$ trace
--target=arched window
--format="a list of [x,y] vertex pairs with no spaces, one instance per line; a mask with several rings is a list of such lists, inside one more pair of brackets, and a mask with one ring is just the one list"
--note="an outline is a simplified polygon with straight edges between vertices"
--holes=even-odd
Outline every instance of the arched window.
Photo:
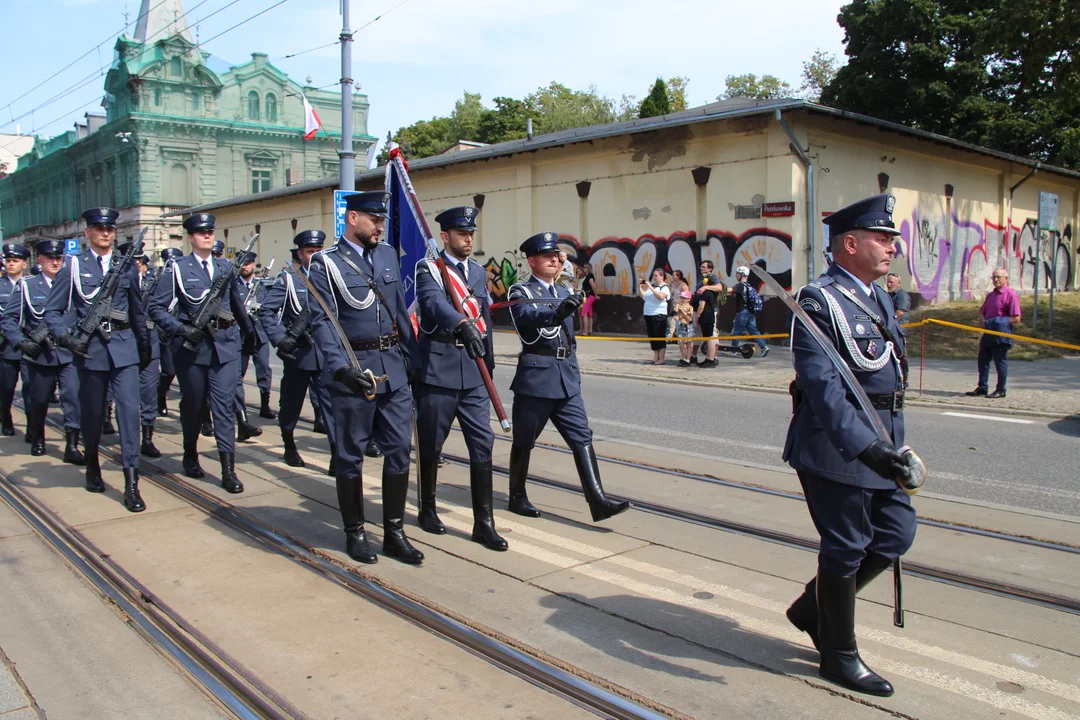
[[188,171],[187,167],[181,163],[175,163],[172,167],[170,173],[170,182],[168,204],[186,206],[190,204],[189,190]]
[[162,103],[162,93],[160,89],[154,89],[154,103],[156,107],[160,107]]
[[260,120],[259,97],[258,92],[251,91],[248,95],[248,117],[252,120]]
[[277,101],[275,95],[271,94],[267,94],[265,101],[265,117],[267,122],[277,122]]

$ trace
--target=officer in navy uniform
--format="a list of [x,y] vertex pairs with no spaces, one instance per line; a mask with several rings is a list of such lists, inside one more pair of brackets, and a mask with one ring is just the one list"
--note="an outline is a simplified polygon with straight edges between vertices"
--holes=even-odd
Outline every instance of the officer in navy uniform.
[[[15,432],[11,410],[16,387],[21,375],[22,381],[22,399],[26,408],[29,395],[29,376],[27,367],[21,362],[23,354],[18,348],[12,345],[0,334],[0,433],[4,436],[15,436]],[[0,279],[0,308],[4,305],[23,275],[30,257],[30,251],[23,245],[10,243],[2,245],[5,264],[5,273]],[[27,441],[31,440],[28,428]]]
[[336,475],[336,444],[330,394],[321,377],[325,363],[314,342],[310,324],[312,301],[299,274],[307,277],[311,257],[322,250],[326,235],[320,230],[304,230],[294,237],[294,267],[286,267],[278,274],[258,310],[258,321],[270,344],[275,347],[284,367],[281,381],[278,420],[284,447],[284,460],[290,467],[304,467],[305,463],[296,446],[294,433],[306,396],[310,392],[313,406],[330,424],[329,438],[331,453],[329,475]]
[[[221,486],[230,493],[243,493],[243,485],[235,473],[235,395],[242,338],[252,338],[254,330],[243,306],[243,297],[237,284],[230,282],[221,287],[221,313],[202,330],[191,324],[209,295],[216,277],[229,271],[230,262],[211,256],[214,234],[215,217],[208,213],[193,214],[183,222],[193,253],[171,262],[167,269],[168,274],[158,285],[150,302],[150,314],[160,331],[169,335],[181,393],[180,413],[183,435],[183,471],[189,477],[198,479],[206,476],[200,465],[197,446],[204,407],[211,407],[215,421],[214,430],[221,468]],[[193,345],[195,350],[184,348],[185,342]]]
[[220,240],[215,240],[211,247],[211,253],[214,258],[223,258],[225,249],[224,241]]
[[[168,417],[167,396],[176,374],[171,347],[167,337],[159,332],[160,376],[157,399],[158,405],[158,415],[162,417]],[[164,279],[164,274],[170,261],[184,256],[182,250],[175,248],[167,248],[162,250],[160,254],[162,265],[158,272],[157,281],[159,285]]]
[[248,251],[245,257],[240,260],[241,266],[235,281],[247,307],[249,293],[254,289],[252,311],[248,315],[256,331],[249,342],[242,345],[239,369],[239,378],[235,392],[235,406],[237,433],[237,441],[244,441],[262,435],[262,428],[248,422],[244,381],[250,359],[254,356],[258,386],[263,397],[263,405],[268,409],[270,381],[269,370],[269,346],[264,332],[257,321],[256,310],[265,293],[265,286],[254,278],[254,270],[257,257],[256,253]]
[[[141,436],[140,455],[152,458],[161,458],[161,453],[153,443],[154,426],[157,415],[157,394],[159,390],[161,373],[160,364],[160,339],[154,322],[147,314],[146,318],[147,330],[150,338],[151,362],[140,370],[140,416],[142,432]],[[154,284],[154,278],[149,271],[149,256],[145,253],[134,257],[139,277],[139,290],[141,298],[147,298],[143,302],[144,313],[149,308],[149,294]],[[129,247],[130,242],[119,244],[117,252],[123,255]]]
[[820,651],[820,676],[851,690],[881,696],[892,695],[893,686],[867,667],[859,656],[854,629],[855,593],[884,571],[912,545],[917,521],[909,497],[897,484],[910,479],[912,469],[897,449],[904,444],[903,394],[905,383],[904,335],[896,319],[889,294],[873,281],[888,273],[897,235],[891,215],[895,200],[891,195],[878,195],[853,204],[827,216],[833,265],[798,294],[798,303],[830,339],[868,395],[893,442],[881,440],[826,355],[799,320],[793,322],[791,348],[796,377],[792,387],[795,407],[784,450],[784,459],[797,471],[813,521],[821,537],[817,575],[787,612],[790,622],[808,634]]
[[[382,481],[384,533],[383,553],[407,563],[420,564],[424,555],[410,544],[403,529],[410,459],[410,439],[413,422],[409,377],[418,367],[418,352],[401,282],[398,251],[379,240],[387,213],[387,192],[362,192],[346,197],[345,236],[311,259],[310,276],[312,285],[334,313],[347,338],[341,339],[319,303],[312,304],[314,338],[325,359],[324,378],[329,381],[337,452],[337,491],[346,537],[346,552],[358,562],[372,563],[378,560],[365,537],[361,473],[364,449],[373,436],[384,455]],[[344,349],[343,340],[351,344],[360,368],[353,367]],[[374,386],[363,370],[388,378]],[[364,392],[375,392],[374,400],[366,400]]]
[[[540,300],[536,303],[525,302],[511,307],[511,318],[522,345],[515,376],[510,388],[516,393],[513,405],[513,439],[510,462],[509,510],[525,517],[539,517],[541,512],[528,501],[526,486],[531,451],[549,418],[573,452],[579,477],[595,523],[627,510],[630,502],[616,502],[607,498],[602,486],[590,429],[580,389],[580,375],[573,324],[573,313],[583,304],[584,296],[554,282],[561,269],[557,232],[540,232],[524,241],[519,248],[526,255],[532,275],[526,282],[515,284],[508,293],[509,299]],[[549,299],[561,302],[543,302]]]
[[[435,262],[426,260],[416,266],[416,294],[419,304],[419,334],[420,364],[419,385],[415,388],[418,420],[417,429],[420,475],[418,524],[428,533],[441,534],[447,532],[436,511],[436,482],[439,455],[455,417],[462,429],[470,457],[470,482],[474,523],[471,539],[497,551],[506,551],[507,543],[495,530],[492,509],[492,451],[494,436],[490,423],[490,399],[475,360],[483,357],[490,372],[495,369],[486,270],[470,258],[479,209],[469,206],[451,208],[436,216],[444,246],[442,255],[448,271],[463,281],[468,294],[463,298],[476,304],[475,313],[464,315],[456,310]],[[476,321],[482,319],[487,331],[481,332]]]
[[[200,434],[206,437],[215,437],[215,432],[211,407],[207,404],[203,412]],[[218,259],[223,258],[225,249],[224,241],[220,240],[215,240],[211,247],[211,253],[214,258]]]
[[[54,344],[44,324],[44,308],[54,280],[64,263],[64,242],[57,240],[41,240],[35,246],[38,261],[42,269],[38,275],[23,277],[5,302],[0,317],[4,336],[11,345],[19,348],[29,375],[29,399],[27,403],[27,425],[32,444],[31,455],[40,456],[45,454],[45,424],[52,390],[59,380],[59,398],[63,412],[66,443],[63,459],[67,464],[84,465],[86,460],[78,448],[80,429],[77,371],[73,365],[71,351]],[[31,335],[44,326],[46,331],[40,342],[31,339]],[[75,324],[75,310],[71,307],[65,320],[70,326]]]
[[[146,509],[138,488],[139,438],[139,373],[151,360],[150,343],[136,269],[132,264],[119,279],[116,291],[111,300],[111,314],[87,340],[76,338],[74,325],[87,314],[113,264],[122,260],[113,247],[118,211],[104,206],[83,212],[89,248],[80,254],[71,256],[56,277],[45,305],[44,319],[57,345],[70,350],[78,373],[80,414],[86,461],[86,490],[98,493],[106,490],[101,474],[98,453],[105,412],[108,388],[112,388],[120,437],[123,471],[125,482],[124,505],[132,513]],[[69,311],[74,306],[75,318]]]

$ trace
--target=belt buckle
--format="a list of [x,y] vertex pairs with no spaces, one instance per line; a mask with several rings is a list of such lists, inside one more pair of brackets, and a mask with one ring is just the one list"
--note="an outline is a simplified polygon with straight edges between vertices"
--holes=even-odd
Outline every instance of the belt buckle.
[[904,393],[893,392],[892,395],[892,412],[898,412],[903,409],[903,405]]
[[111,333],[112,331],[112,327],[111,318],[106,318],[101,321],[100,327],[103,331]]
[[567,348],[561,346],[556,349],[556,359],[561,360],[566,359],[567,355]]
[[453,343],[456,348],[461,348],[463,349],[465,347],[461,339],[455,337]]
[[378,349],[381,351],[389,351],[391,347],[390,339],[391,341],[390,335],[379,335],[378,338]]

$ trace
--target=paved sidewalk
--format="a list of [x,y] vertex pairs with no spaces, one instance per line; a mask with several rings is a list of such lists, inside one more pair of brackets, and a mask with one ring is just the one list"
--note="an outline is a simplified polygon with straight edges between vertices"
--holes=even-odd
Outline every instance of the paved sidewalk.
[[33,701],[27,694],[24,686],[18,677],[17,672],[5,653],[0,648],[0,720],[40,720],[45,717],[38,709]]
[[[1014,361],[1009,364],[1008,397],[998,400],[967,397],[964,393],[975,388],[978,370],[974,361],[927,360],[921,370],[918,358],[912,359],[910,382],[910,399],[914,402],[955,405],[966,410],[975,409],[1037,413],[1057,417],[1080,414],[1080,356],[1042,361]],[[773,344],[766,359],[755,356],[747,360],[721,352],[718,356],[718,367],[710,369],[683,368],[676,365],[680,357],[677,345],[669,345],[666,366],[646,364],[652,353],[646,342],[607,340],[579,337],[578,354],[583,372],[616,376],[628,376],[714,387],[755,389],[785,393],[793,375],[789,349]],[[513,364],[520,346],[514,333],[496,330],[495,339],[496,358],[499,362]],[[991,385],[995,379],[991,370]]]

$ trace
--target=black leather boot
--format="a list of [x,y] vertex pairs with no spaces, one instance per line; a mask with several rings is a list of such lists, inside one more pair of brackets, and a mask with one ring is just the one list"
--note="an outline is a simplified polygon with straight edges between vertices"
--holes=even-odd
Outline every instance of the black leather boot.
[[270,408],[270,393],[264,391],[260,393],[261,395],[261,400],[260,417],[267,419],[277,419],[278,415]]
[[169,376],[162,375],[160,379],[157,391],[158,415],[165,418],[169,413],[167,405],[167,394],[173,378]]
[[317,408],[314,412],[314,421],[312,431],[319,434],[327,434],[327,430],[325,426],[321,412]]
[[[795,627],[809,635],[815,647],[820,650],[820,645],[818,633],[818,610],[816,594],[817,580],[815,576],[806,586],[803,594],[793,602],[786,613],[789,620]],[[856,594],[860,591],[892,564],[890,560],[878,554],[870,553],[865,556],[856,575]]]
[[821,677],[853,691],[884,697],[892,696],[894,690],[891,684],[868,668],[859,655],[854,629],[856,586],[856,576],[841,577],[819,570],[816,589],[819,612],[819,639],[821,644],[819,673]]
[[187,477],[195,479],[200,479],[205,477],[205,473],[200,465],[198,452],[196,446],[185,446],[182,460],[183,472]]
[[1,410],[0,411],[0,435],[7,436],[14,436],[16,433],[13,423],[13,419],[10,408],[10,406]]
[[112,435],[116,434],[116,429],[113,422],[114,408],[113,404],[108,404],[106,407],[105,417],[102,424],[102,429],[101,431],[102,435]]
[[200,431],[200,434],[205,437],[214,437],[214,428],[212,416],[208,408],[204,411],[204,415]]
[[346,539],[346,553],[355,561],[367,564],[376,564],[378,559],[368,541],[364,527],[364,515],[362,481],[358,473],[344,477],[336,477],[336,486]]
[[282,429],[281,431],[284,450],[284,462],[291,467],[305,467],[305,462],[300,455],[296,446],[293,431]]
[[249,423],[247,417],[245,410],[239,410],[236,414],[237,441],[242,442],[262,435],[262,428]]
[[235,474],[234,465],[234,453],[219,452],[219,457],[221,465],[221,486],[228,492],[234,494],[243,493],[244,487]]
[[521,447],[515,443],[511,447],[510,459],[508,507],[509,511],[522,516],[537,518],[541,516],[540,511],[532,505],[528,498],[526,490],[526,484],[532,447]]
[[382,457],[382,453],[374,439],[372,437],[364,451],[364,456],[371,458],[378,458]]
[[126,508],[133,513],[138,513],[145,510],[146,506],[141,496],[138,485],[139,481],[138,469],[124,467],[123,471],[125,482],[124,499],[123,501]]
[[78,466],[82,466],[86,464],[85,458],[82,452],[79,450],[78,445],[80,434],[80,430],[72,430],[70,429],[65,431],[66,443],[63,459],[64,463],[72,464]]
[[337,477],[336,464],[336,459],[337,455],[336,450],[336,446],[331,442],[330,449],[330,459],[327,472],[328,475],[332,477]]
[[623,512],[630,507],[630,501],[616,502],[608,499],[605,494],[601,483],[597,460],[594,449],[591,443],[572,447],[577,468],[584,493],[590,508],[593,521],[598,522]]
[[103,481],[99,464],[99,458],[96,449],[93,451],[87,451],[85,459],[86,461],[86,491],[93,493],[105,493],[106,487]]
[[424,457],[419,464],[420,477],[418,497],[418,524],[422,530],[429,533],[442,535],[446,533],[446,528],[438,517],[436,503],[437,455],[432,457]]
[[31,445],[30,454],[33,456],[42,456],[46,454],[45,441],[45,422],[48,409],[47,406],[37,405],[31,405],[27,414],[27,432],[30,436],[31,440]]
[[382,477],[384,534],[383,553],[388,556],[396,558],[405,563],[419,565],[423,560],[424,554],[412,546],[405,535],[403,525],[408,484],[408,473],[389,473],[384,470]]
[[141,455],[151,458],[157,458],[161,457],[161,453],[156,447],[153,442],[154,425],[144,425],[142,428],[142,440],[140,450]]
[[30,455],[36,457],[46,455],[45,441],[44,434],[36,432],[32,434],[32,440],[30,452]]
[[495,531],[492,506],[492,460],[488,461],[470,464],[470,484],[474,522],[471,539],[495,551],[504,551],[508,550],[508,543]]

